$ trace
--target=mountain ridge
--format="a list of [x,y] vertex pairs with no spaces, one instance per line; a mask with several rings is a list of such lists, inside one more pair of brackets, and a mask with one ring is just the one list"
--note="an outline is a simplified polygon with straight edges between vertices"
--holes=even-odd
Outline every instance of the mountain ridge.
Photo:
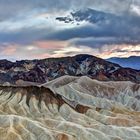
[[113,57],[106,60],[109,61],[113,63],[116,63],[123,67],[131,68],[135,69],[140,70],[140,56],[132,56],[128,57],[125,57],[121,58],[117,57]]
[[93,79],[96,79],[102,81],[125,81],[140,82],[140,71],[129,68],[124,68],[119,65],[91,55],[85,54],[81,54],[79,55],[74,56],[70,57],[52,58],[50,58],[37,60],[24,60],[13,62],[11,62],[7,60],[0,60],[0,74],[1,80],[0,78],[0,83],[4,83],[6,82],[10,83],[15,84],[22,81],[34,82],[39,83],[41,84],[52,80],[65,75],[76,76],[87,76]]

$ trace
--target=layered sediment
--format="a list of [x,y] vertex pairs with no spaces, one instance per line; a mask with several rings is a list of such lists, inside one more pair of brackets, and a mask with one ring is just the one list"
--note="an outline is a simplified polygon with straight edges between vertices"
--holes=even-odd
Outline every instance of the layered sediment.
[[42,85],[35,85],[13,86],[0,86],[0,140],[140,140],[140,84],[133,83],[128,81],[115,82],[111,81],[107,82],[103,82],[91,79],[85,76],[81,77],[64,76]]

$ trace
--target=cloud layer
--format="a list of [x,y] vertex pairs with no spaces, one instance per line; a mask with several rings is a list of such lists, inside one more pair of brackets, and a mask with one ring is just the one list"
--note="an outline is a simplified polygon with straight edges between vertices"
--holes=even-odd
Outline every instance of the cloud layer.
[[[57,57],[62,56],[73,55],[81,53],[89,53],[101,57],[105,58],[115,56],[124,57],[134,55],[140,55],[140,1],[138,0],[82,0],[70,0],[72,1],[64,0],[52,0],[54,1],[46,0],[26,0],[22,1],[16,0],[1,0],[0,3],[0,58],[17,59],[30,59],[50,57]],[[72,19],[70,23],[66,20],[60,21],[56,20],[57,17],[64,17]]]

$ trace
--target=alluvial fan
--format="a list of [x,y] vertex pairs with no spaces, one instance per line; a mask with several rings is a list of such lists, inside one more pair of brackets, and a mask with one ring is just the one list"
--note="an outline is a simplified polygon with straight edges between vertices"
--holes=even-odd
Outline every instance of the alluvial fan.
[[103,82],[91,79],[85,76],[78,78],[79,77],[64,76],[42,85],[6,86],[0,86],[0,140],[140,140],[140,84],[136,84],[131,82],[126,81],[116,82],[111,81],[109,82]]

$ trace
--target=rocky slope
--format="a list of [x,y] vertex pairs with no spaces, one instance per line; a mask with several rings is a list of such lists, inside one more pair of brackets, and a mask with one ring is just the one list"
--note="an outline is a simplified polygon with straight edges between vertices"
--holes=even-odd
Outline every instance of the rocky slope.
[[129,82],[124,81],[120,82],[103,82],[91,79],[85,76],[79,77],[63,76],[52,81],[42,85],[31,85],[17,86],[0,86],[0,139],[3,140],[140,140],[140,84]]
[[127,81],[140,82],[140,71],[128,68],[124,68],[118,65],[119,64],[112,63],[96,57],[90,55],[80,54],[82,55],[77,55],[73,57],[55,58],[51,58],[40,60],[24,60],[20,61],[12,62],[5,60],[0,60],[0,83],[2,84],[6,84],[10,83],[15,84],[23,83],[24,81],[40,83],[44,83],[62,76],[64,75],[77,76],[87,76],[93,79],[95,79],[103,81],[110,81],[108,80],[117,81]]

